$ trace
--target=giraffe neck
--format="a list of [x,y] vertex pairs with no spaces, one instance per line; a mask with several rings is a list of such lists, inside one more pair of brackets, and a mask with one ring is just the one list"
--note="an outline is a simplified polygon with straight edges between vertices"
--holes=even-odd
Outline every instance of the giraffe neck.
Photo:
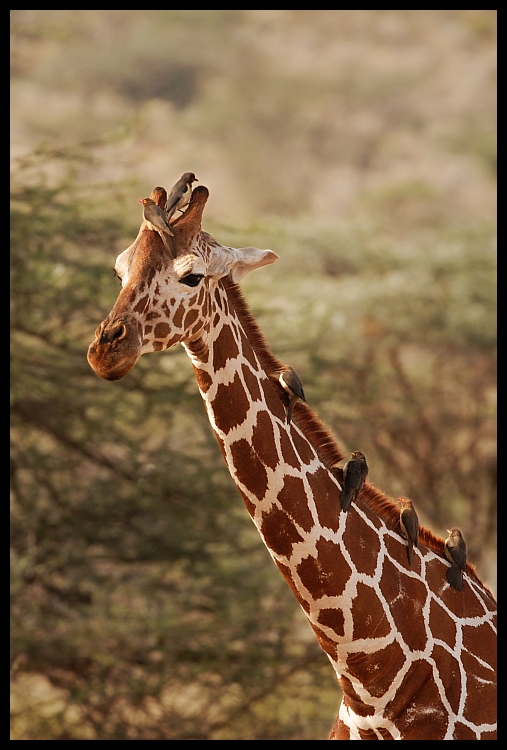
[[[329,489],[337,500],[340,484],[326,467],[341,460],[343,456],[321,424],[302,403],[298,405],[293,422],[289,427],[286,423],[286,409],[288,398],[277,380],[282,365],[270,352],[259,329],[248,310],[238,287],[228,279],[222,279],[214,296],[220,314],[215,316],[213,330],[198,341],[184,346],[193,364],[199,387],[207,408],[209,418],[231,474],[243,497],[250,513],[259,528],[266,511],[276,499],[285,484],[294,484],[291,513],[305,517],[311,509],[306,476],[320,471],[325,472],[329,482]],[[304,525],[313,524],[308,516]],[[264,539],[271,552],[273,547]]]
[[[460,722],[465,722],[473,739],[487,738],[493,729],[495,672],[489,665],[494,642],[495,601],[470,568],[466,590],[458,601],[445,585],[443,541],[421,528],[421,547],[412,568],[407,570],[405,540],[394,530],[399,520],[399,507],[367,482],[360,499],[345,513],[340,512],[338,483],[328,467],[344,456],[305,404],[298,404],[290,427],[285,423],[286,398],[276,376],[282,364],[270,353],[259,330],[248,311],[239,290],[230,280],[222,279],[215,290],[216,311],[202,339],[186,346],[211,423],[231,474],[267,548],[299,602],[339,678],[344,697],[331,739],[459,739]],[[467,680],[444,684],[438,670],[459,672],[463,653],[469,658],[468,648],[475,652],[473,669],[484,687],[484,701],[467,702]],[[474,644],[465,633],[473,612],[482,635]],[[404,726],[407,699],[415,709],[413,723]],[[432,702],[439,726],[427,719],[428,700]],[[483,722],[484,704],[489,718]]]

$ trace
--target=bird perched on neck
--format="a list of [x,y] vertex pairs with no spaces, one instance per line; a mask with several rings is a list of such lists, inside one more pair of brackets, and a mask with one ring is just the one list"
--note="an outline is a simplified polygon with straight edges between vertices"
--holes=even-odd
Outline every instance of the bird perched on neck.
[[289,396],[289,404],[287,408],[286,421],[287,425],[291,424],[292,413],[295,405],[299,399],[306,402],[306,400],[301,381],[296,372],[290,367],[288,367],[279,373],[279,381],[282,387]]
[[168,222],[176,211],[177,210],[182,210],[189,203],[192,192],[192,183],[198,180],[193,172],[185,172],[170,190],[165,207]]
[[169,244],[165,235],[174,236],[169,224],[164,210],[160,207],[150,198],[138,199],[143,205],[143,216],[147,224],[147,228],[158,233],[162,239],[167,249],[171,251]]
[[409,564],[410,566],[412,562],[413,552],[413,546],[418,547],[419,530],[418,517],[411,500],[407,498],[398,498],[401,504],[400,515],[400,526],[403,534],[408,542],[407,552]]
[[351,451],[351,459],[348,460],[343,467],[343,487],[340,496],[340,503],[342,511],[348,511],[352,501],[356,500],[368,475],[368,468],[364,454],[360,451]]
[[466,568],[466,545],[461,533],[458,528],[447,529],[449,536],[445,541],[444,552],[451,565],[446,574],[446,578],[450,586],[460,591],[463,589],[463,573]]

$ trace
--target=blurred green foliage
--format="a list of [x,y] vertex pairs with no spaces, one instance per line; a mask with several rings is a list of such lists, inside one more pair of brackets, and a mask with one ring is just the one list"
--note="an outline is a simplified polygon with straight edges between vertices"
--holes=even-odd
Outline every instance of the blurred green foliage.
[[442,536],[452,524],[462,529],[471,561],[487,584],[496,588],[496,273],[494,216],[496,152],[495,11],[11,11],[12,139],[15,157],[11,194],[12,576],[12,739],[327,739],[341,696],[333,671],[249,519],[215,442],[186,356],[181,348],[142,359],[124,380],[110,384],[94,376],[86,361],[86,348],[115,299],[120,285],[112,272],[115,256],[133,241],[142,215],[131,206],[157,183],[169,187],[183,170],[192,169],[211,190],[203,227],[225,245],[270,247],[281,256],[277,263],[244,278],[245,295],[275,354],[301,374],[308,401],[346,450],[362,449],[368,457],[371,481],[390,496],[411,496],[423,523]]
[[[220,456],[183,350],[143,358],[129,376],[116,384],[99,380],[91,371],[84,356],[94,329],[111,306],[119,286],[111,271],[115,256],[132,238],[108,216],[104,197],[121,202],[121,189],[82,186],[74,166],[58,184],[49,184],[37,167],[45,155],[20,167],[14,175],[12,193],[12,601],[13,737],[21,739],[326,739],[338,705],[339,691],[332,670],[251,524]],[[207,226],[222,243],[270,245],[281,255],[277,264],[245,279],[245,292],[276,353],[302,373],[308,400],[347,449],[362,448],[368,457],[371,480],[390,495],[411,495],[421,516],[437,533],[458,522],[467,540],[470,559],[492,576],[495,523],[495,479],[494,238],[491,226],[475,225],[393,239],[381,227],[358,218],[355,223],[314,227],[280,221],[247,227]]]

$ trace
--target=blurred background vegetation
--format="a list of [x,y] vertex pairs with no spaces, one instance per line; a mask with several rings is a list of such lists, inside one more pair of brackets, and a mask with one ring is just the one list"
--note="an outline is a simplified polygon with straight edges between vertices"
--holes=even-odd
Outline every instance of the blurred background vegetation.
[[488,10],[372,11],[11,11],[11,230],[12,452],[11,456],[12,739],[327,739],[341,698],[333,671],[249,519],[214,441],[187,357],[181,348],[143,359],[122,382],[108,383],[94,376],[86,361],[86,347],[120,291],[111,269],[117,254],[132,242],[142,217],[136,199],[192,170],[211,191],[203,227],[224,244],[273,248],[279,262],[249,275],[241,286],[276,356],[297,368],[309,402],[346,450],[359,448],[367,454],[371,481],[390,496],[411,496],[423,523],[442,536],[452,524],[463,529],[470,557],[485,582],[496,591],[496,253],[496,12]]

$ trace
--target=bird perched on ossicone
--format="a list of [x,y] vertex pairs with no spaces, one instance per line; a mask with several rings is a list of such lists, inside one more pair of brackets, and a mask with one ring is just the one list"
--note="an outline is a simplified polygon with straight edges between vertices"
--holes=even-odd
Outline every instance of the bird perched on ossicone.
[[168,196],[165,208],[167,215],[168,222],[177,210],[181,210],[189,203],[192,192],[192,183],[198,180],[193,172],[186,172],[181,177],[172,187]]
[[466,568],[466,545],[461,533],[457,528],[448,529],[449,536],[445,541],[444,551],[447,558],[452,565],[447,571],[446,578],[451,587],[461,591],[463,587],[463,573]]
[[368,475],[368,468],[364,454],[360,451],[351,451],[351,458],[345,464],[343,468],[343,487],[340,496],[340,503],[342,511],[348,511],[352,501],[356,500]]
[[400,526],[403,534],[408,541],[407,552],[409,564],[410,566],[412,562],[413,552],[413,546],[418,547],[419,530],[418,517],[411,500],[407,498],[398,498],[401,504],[400,515]]
[[293,410],[295,405],[299,399],[306,402],[302,384],[301,381],[295,371],[290,367],[286,367],[279,375],[279,381],[283,388],[289,396],[289,404],[287,408],[286,421],[288,425],[290,424]]
[[170,252],[170,247],[167,241],[166,234],[174,236],[172,231],[168,223],[164,210],[157,205],[151,198],[138,199],[143,205],[143,216],[147,224],[148,229],[158,232],[166,247]]

